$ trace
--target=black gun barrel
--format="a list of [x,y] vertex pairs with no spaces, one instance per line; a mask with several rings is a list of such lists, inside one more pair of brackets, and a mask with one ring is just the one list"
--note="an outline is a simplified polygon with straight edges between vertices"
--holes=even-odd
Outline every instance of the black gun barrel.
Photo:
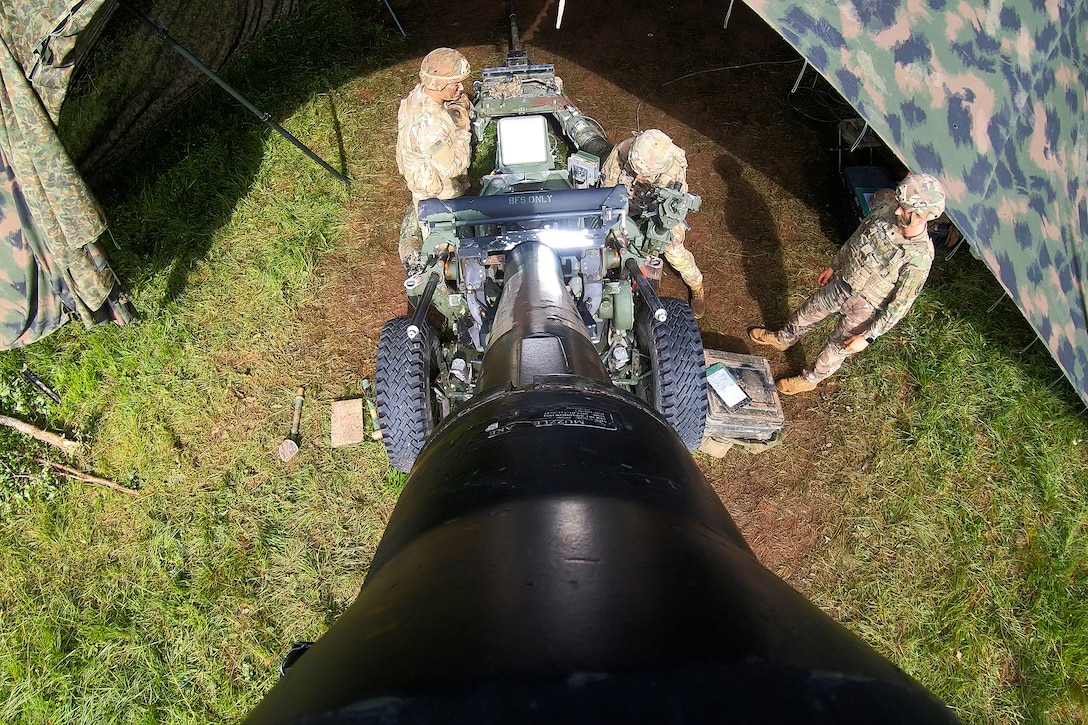
[[519,34],[516,10],[514,0],[510,0],[508,4],[509,8],[509,20],[510,42],[509,51],[513,52],[523,50]]
[[[484,396],[443,422],[414,466],[355,603],[295,665],[251,715],[249,723],[309,722],[306,718],[343,709],[344,722],[880,722],[884,723],[957,722],[936,698],[759,564],[683,444],[658,415],[628,396],[606,386],[574,380]],[[341,721],[327,713],[321,723]]]
[[[555,253],[540,243],[508,253],[506,282],[496,323],[500,336],[485,356],[482,391],[442,421],[417,458],[355,601],[321,639],[298,659],[249,717],[247,723],[675,722],[954,723],[958,720],[933,695],[759,564],[680,438],[659,413],[574,361],[592,343],[556,297],[563,282]],[[532,376],[516,362],[538,353]],[[543,353],[523,343],[544,339]]]
[[523,242],[506,254],[504,291],[500,298],[483,364],[479,390],[526,388],[542,376],[566,375],[606,383],[611,381],[599,355],[586,333],[585,326],[564,283],[558,254],[542,242]]

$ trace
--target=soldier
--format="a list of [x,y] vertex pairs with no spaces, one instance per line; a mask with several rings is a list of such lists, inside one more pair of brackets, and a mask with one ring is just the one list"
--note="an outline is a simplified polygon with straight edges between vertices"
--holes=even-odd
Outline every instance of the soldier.
[[800,376],[779,379],[775,385],[782,394],[792,395],[813,390],[818,383],[835,373],[848,356],[862,351],[877,338],[894,327],[910,308],[924,285],[934,256],[933,246],[928,235],[927,222],[940,216],[945,208],[945,195],[939,180],[927,174],[908,174],[895,190],[882,190],[873,196],[874,209],[816,279],[818,288],[789,319],[778,333],[758,326],[748,330],[751,341],[784,351],[793,345],[817,323],[834,313],[841,317],[813,366],[804,368]]
[[452,48],[439,48],[428,53],[422,61],[419,73],[420,82],[400,104],[398,114],[397,165],[412,195],[412,200],[402,223],[399,246],[399,253],[406,270],[410,271],[420,263],[420,252],[425,232],[421,229],[418,217],[418,202],[428,198],[450,199],[461,196],[469,186],[466,175],[471,156],[471,140],[470,125],[475,111],[464,90],[463,82],[471,73],[469,62],[462,54]]
[[[681,191],[687,192],[686,172],[687,164],[685,152],[674,144],[670,138],[660,130],[649,129],[619,143],[607,158],[602,168],[602,186],[626,185],[629,194],[631,214],[635,216],[642,212],[641,202],[646,192],[654,188],[672,188],[679,182]],[[701,318],[705,311],[703,277],[692,254],[684,245],[686,230],[684,225],[678,225],[671,230],[671,238],[664,248],[664,256],[690,289],[690,304],[695,318]]]

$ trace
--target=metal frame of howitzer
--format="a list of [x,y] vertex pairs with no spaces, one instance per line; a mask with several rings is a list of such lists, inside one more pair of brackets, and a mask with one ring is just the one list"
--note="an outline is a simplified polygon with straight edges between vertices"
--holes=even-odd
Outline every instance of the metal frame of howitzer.
[[[485,68],[475,86],[477,115],[472,128],[477,145],[493,131],[496,138],[495,172],[482,177],[479,195],[446,200],[430,199],[420,202],[418,212],[425,236],[421,251],[421,268],[404,282],[413,316],[388,322],[379,343],[376,377],[379,419],[391,461],[400,470],[408,471],[431,429],[464,402],[488,388],[482,372],[484,356],[504,323],[501,301],[510,281],[510,255],[525,244],[538,244],[553,251],[558,272],[523,278],[529,284],[561,289],[571,303],[570,314],[585,329],[605,379],[622,390],[640,396],[661,412],[692,450],[701,442],[707,407],[702,348],[697,326],[686,301],[656,297],[663,264],[660,254],[672,231],[700,202],[699,197],[673,189],[645,190],[636,207],[646,212],[632,220],[626,187],[599,187],[601,162],[612,148],[599,124],[569,102],[551,64],[531,64],[515,41],[503,67]],[[547,343],[522,349],[525,360],[546,355]],[[525,364],[522,375],[536,370]]]

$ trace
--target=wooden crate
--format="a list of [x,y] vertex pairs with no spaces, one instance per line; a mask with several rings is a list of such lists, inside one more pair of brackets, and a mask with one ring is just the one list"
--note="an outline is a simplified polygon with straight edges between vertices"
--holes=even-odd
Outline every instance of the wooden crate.
[[731,413],[713,390],[708,387],[709,409],[704,438],[730,442],[758,441],[763,442],[775,440],[784,424],[784,416],[779,395],[775,385],[769,362],[762,357],[705,349],[705,359],[707,367],[715,363],[722,363],[751,400],[748,404]]

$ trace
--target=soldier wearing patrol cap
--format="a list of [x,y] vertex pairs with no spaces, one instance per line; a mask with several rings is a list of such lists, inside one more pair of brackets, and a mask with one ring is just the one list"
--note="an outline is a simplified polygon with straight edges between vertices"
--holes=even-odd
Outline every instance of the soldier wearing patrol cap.
[[874,194],[872,211],[841,249],[831,263],[817,278],[818,289],[793,314],[782,329],[776,332],[760,327],[750,328],[749,336],[754,342],[781,350],[788,349],[816,324],[833,313],[841,317],[815,362],[798,376],[780,379],[775,385],[782,394],[792,395],[813,390],[817,384],[837,371],[846,358],[863,350],[877,338],[894,327],[910,308],[924,285],[934,257],[933,246],[928,234],[927,222],[941,216],[945,206],[945,194],[940,182],[932,175],[911,173],[893,191],[885,189]]
[[396,156],[398,169],[403,176],[412,195],[412,201],[402,223],[399,247],[401,259],[407,272],[420,263],[419,256],[424,234],[418,220],[418,202],[428,198],[448,199],[461,196],[468,187],[466,174],[471,157],[471,139],[470,126],[474,113],[473,106],[464,91],[463,83],[471,73],[469,62],[460,52],[451,48],[438,48],[427,54],[421,64],[419,74],[420,82],[399,105]]
[[[669,136],[657,129],[649,129],[619,143],[605,161],[601,172],[603,186],[626,185],[629,194],[631,215],[636,217],[642,210],[640,206],[645,191],[654,188],[673,188],[679,182],[681,192],[687,192],[686,172],[687,164],[685,152],[674,144]],[[671,230],[671,238],[663,250],[665,258],[681,277],[690,290],[692,311],[695,318],[701,318],[705,310],[703,277],[692,254],[684,245],[686,230],[685,225],[678,225]]]

